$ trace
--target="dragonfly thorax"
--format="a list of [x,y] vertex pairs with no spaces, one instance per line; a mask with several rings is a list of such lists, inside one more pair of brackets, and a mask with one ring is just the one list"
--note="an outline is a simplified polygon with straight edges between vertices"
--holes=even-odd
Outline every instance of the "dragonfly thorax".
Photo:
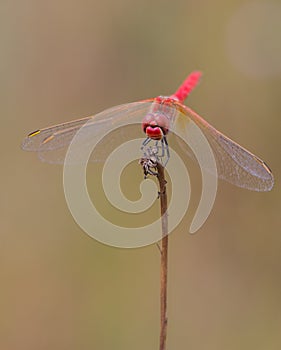
[[148,113],[144,118],[142,124],[143,131],[146,133],[146,136],[154,140],[160,140],[167,134],[169,130],[170,124],[168,117],[161,113],[153,112],[155,113]]

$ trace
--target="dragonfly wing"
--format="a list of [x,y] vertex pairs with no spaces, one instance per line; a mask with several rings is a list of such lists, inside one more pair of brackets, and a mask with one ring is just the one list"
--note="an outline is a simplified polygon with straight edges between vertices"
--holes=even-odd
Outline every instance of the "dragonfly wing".
[[183,134],[188,144],[189,133],[188,122],[192,121],[200,128],[210,145],[216,160],[218,177],[227,181],[237,186],[251,190],[260,191],[268,191],[272,189],[274,183],[274,179],[270,169],[262,160],[217,130],[209,124],[202,118],[189,108],[178,103],[178,107],[180,111],[174,125],[175,130],[181,128],[181,134]]
[[[69,145],[80,128],[83,127],[83,143],[89,142],[102,133],[109,133],[112,129],[122,125],[127,121],[131,124],[134,122],[139,125],[150,107],[153,99],[131,103],[113,107],[102,112],[96,115],[60,124],[32,132],[23,140],[22,147],[24,150],[37,152],[40,159],[50,163],[63,163]],[[108,155],[108,149],[112,149],[122,141],[132,138],[130,134],[126,133],[121,127],[112,137],[107,137],[106,143],[103,147],[99,147],[99,151],[90,158],[90,161],[104,161]],[[140,124],[137,129],[141,130]]]

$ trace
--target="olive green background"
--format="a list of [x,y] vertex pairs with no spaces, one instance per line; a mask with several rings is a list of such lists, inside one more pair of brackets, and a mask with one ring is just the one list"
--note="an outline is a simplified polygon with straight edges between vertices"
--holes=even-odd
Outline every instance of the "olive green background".
[[[155,245],[137,249],[119,249],[103,245],[86,235],[73,220],[65,203],[62,180],[62,166],[40,163],[35,154],[22,152],[19,145],[26,134],[38,128],[93,114],[115,105],[173,92],[190,71],[198,68],[204,72],[203,80],[188,100],[187,104],[220,130],[265,160],[273,170],[276,182],[271,193],[254,193],[220,181],[216,202],[209,219],[196,235],[190,237],[188,230],[192,217],[192,209],[169,238],[168,349],[216,350],[233,349],[278,350],[281,346],[281,239],[280,152],[281,68],[280,19],[280,2],[266,2],[266,10],[258,10],[254,2],[238,1],[131,1],[127,0],[83,1],[2,1],[0,6],[1,46],[1,140],[0,303],[0,348],[4,350],[121,349],[157,349],[159,334],[159,251]],[[191,200],[194,209],[200,195],[200,173],[190,164],[189,170],[195,195]],[[128,177],[126,182],[130,189],[139,186],[134,177]]]

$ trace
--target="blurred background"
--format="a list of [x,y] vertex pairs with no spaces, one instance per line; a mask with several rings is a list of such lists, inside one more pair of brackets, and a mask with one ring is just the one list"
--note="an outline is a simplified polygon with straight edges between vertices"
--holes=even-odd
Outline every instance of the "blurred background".
[[[192,218],[189,212],[170,237],[168,303],[168,349],[218,350],[223,349],[281,349],[281,218],[280,174],[281,46],[281,5],[279,1],[146,1],[113,0],[97,1],[2,1],[1,5],[1,131],[1,176],[0,267],[1,285],[0,348],[5,350],[66,349],[157,349],[159,334],[159,251],[155,245],[137,249],[119,249],[103,245],[86,235],[73,220],[65,202],[62,180],[62,166],[40,163],[35,154],[22,152],[19,145],[26,134],[39,128],[94,114],[114,105],[172,93],[191,70],[199,69],[205,72],[202,81],[187,104],[220,130],[265,160],[272,169],[275,176],[275,188],[269,193],[250,192],[220,181],[215,205],[207,222],[193,237],[187,233]],[[195,188],[201,184],[190,166],[190,176]]]

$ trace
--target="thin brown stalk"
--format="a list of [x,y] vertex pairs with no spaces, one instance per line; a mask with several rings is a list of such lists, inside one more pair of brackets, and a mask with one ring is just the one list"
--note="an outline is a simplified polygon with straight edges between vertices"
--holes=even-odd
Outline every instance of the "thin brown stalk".
[[157,176],[159,184],[160,189],[159,194],[161,210],[162,236],[161,253],[160,278],[160,343],[159,350],[166,350],[167,328],[168,319],[167,316],[167,286],[168,264],[168,224],[167,205],[167,201],[166,182],[164,174],[164,168],[161,164],[157,162]]
[[145,177],[145,178],[149,175],[156,176],[158,179],[160,191],[159,190],[159,195],[161,211],[162,237],[161,245],[160,250],[161,257],[160,272],[160,343],[159,350],[166,350],[167,328],[167,284],[168,262],[168,223],[167,204],[166,179],[165,181],[164,167],[157,161],[155,157],[145,157],[140,160],[140,164],[142,165]]

